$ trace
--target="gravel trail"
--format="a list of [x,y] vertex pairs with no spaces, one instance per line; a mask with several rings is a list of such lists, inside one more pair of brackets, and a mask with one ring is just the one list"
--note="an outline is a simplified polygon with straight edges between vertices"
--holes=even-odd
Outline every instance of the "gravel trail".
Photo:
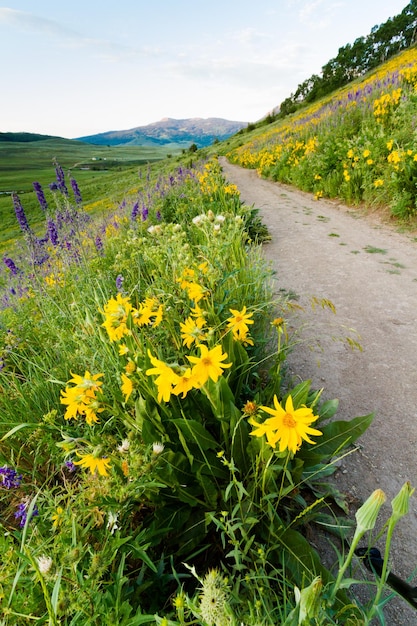
[[[243,202],[260,210],[260,216],[269,229],[272,241],[264,245],[264,254],[276,271],[276,291],[296,293],[304,310],[290,320],[299,330],[299,341],[287,361],[295,378],[311,379],[315,388],[324,388],[323,398],[339,398],[338,420],[375,412],[375,417],[370,429],[360,438],[360,450],[342,460],[335,479],[336,485],[354,501],[363,501],[378,487],[385,491],[388,499],[380,514],[384,521],[391,512],[390,502],[407,479],[417,488],[417,240],[414,236],[401,234],[375,217],[332,201],[321,200],[288,186],[261,179],[255,172],[232,165],[221,157],[220,161],[225,177],[239,188]],[[397,525],[391,557],[391,570],[405,579],[417,572],[417,490],[411,500],[410,514]],[[417,612],[399,597],[387,604],[384,612],[387,626],[417,626]],[[329,299],[336,308],[336,314],[318,307],[313,311],[310,297]],[[348,335],[363,348],[352,350],[342,338]],[[417,585],[417,576],[411,584]]]

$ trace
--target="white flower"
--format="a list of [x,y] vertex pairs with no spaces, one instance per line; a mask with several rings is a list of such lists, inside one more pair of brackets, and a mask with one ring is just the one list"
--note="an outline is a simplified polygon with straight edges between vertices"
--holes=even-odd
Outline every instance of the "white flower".
[[215,219],[217,220],[215,221],[222,223],[224,222],[226,218],[222,215],[220,214],[218,215],[217,215]]
[[215,224],[213,228],[215,232],[221,231],[220,230],[220,224]]
[[46,575],[49,571],[51,569],[52,565],[53,562],[51,557],[42,555],[44,556],[37,557],[37,563],[39,570],[42,575]]
[[192,220],[193,224],[197,226],[201,224],[206,218],[207,217],[203,214],[204,215],[199,215],[195,216]]
[[162,453],[164,449],[164,444],[160,442],[156,442],[154,443],[153,444],[153,453],[154,455],[158,455]]
[[130,447],[130,443],[128,439],[124,439],[121,445],[117,447],[117,450],[122,453],[126,452],[128,451]]
[[108,514],[107,531],[108,529],[113,536],[114,532],[120,528],[117,523],[118,519],[118,513],[114,513],[110,511]]

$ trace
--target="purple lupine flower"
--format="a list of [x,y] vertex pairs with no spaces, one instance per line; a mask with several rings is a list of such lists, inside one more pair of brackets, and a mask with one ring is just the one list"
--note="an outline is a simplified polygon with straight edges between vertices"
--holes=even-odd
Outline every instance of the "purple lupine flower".
[[121,292],[123,287],[124,278],[120,273],[116,278],[115,285],[116,283],[116,288],[118,292]]
[[55,223],[51,218],[47,222],[47,226],[49,238],[53,246],[57,246],[59,242],[57,225]]
[[159,222],[160,220],[161,222],[162,216],[159,210],[156,213],[156,218]]
[[3,261],[13,275],[17,275],[21,272],[20,271],[11,258],[7,257],[3,257]]
[[133,221],[136,220],[137,217],[139,212],[139,203],[137,200],[133,206],[131,214],[131,218]]
[[37,198],[39,203],[42,210],[45,211],[47,210],[48,206],[42,187],[40,183],[38,182],[33,182],[33,187],[36,193]]
[[54,191],[58,191],[59,188],[57,183],[55,182],[53,182],[49,184],[49,186],[50,190],[54,192]]
[[[29,507],[29,501],[22,501],[18,506],[17,510],[13,516],[17,519],[21,519],[19,524],[22,529],[25,525],[27,520],[27,511]],[[35,505],[32,511],[31,519],[39,515],[38,507]]]
[[10,468],[6,465],[1,467],[0,468],[0,484],[7,489],[18,488],[20,485],[22,479],[22,475],[17,474],[16,470]]
[[142,208],[141,217],[142,221],[146,221],[148,217],[149,211],[149,210],[144,204]]
[[66,186],[65,180],[65,176],[62,167],[55,160],[55,169],[58,189],[66,196],[68,196],[68,190]]
[[95,239],[95,245],[97,252],[102,253],[104,249],[104,245],[102,240],[100,236],[98,234]]
[[19,196],[15,193],[13,193],[12,196],[16,217],[21,228],[25,232],[29,233],[30,229],[23,207],[20,201]]
[[75,179],[71,177],[70,182],[73,190],[75,202],[78,205],[82,203],[82,197],[77,183]]

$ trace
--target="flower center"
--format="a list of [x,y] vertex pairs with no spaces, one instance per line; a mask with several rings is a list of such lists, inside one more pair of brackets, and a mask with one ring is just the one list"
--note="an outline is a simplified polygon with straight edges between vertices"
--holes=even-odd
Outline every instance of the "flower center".
[[292,415],[288,413],[287,412],[283,418],[283,425],[288,428],[293,428],[296,426],[296,422]]
[[207,357],[206,357],[202,359],[202,364],[206,367],[210,367],[212,364],[211,359]]

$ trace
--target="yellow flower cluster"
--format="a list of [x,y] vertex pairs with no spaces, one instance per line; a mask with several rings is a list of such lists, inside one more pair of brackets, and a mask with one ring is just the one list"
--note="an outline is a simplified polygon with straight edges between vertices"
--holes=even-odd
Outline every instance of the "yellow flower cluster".
[[373,104],[373,110],[375,118],[380,121],[384,118],[395,109],[398,105],[400,101],[402,90],[401,88],[398,88],[389,93],[385,93],[375,100]]
[[118,341],[125,336],[131,335],[131,331],[128,322],[130,316],[133,323],[138,327],[151,324],[156,327],[162,321],[163,307],[156,298],[147,298],[136,308],[132,306],[129,296],[122,296],[119,292],[115,298],[111,297],[104,307],[105,322],[102,325],[107,331],[110,341]]
[[96,395],[103,383],[99,379],[105,374],[99,373],[92,376],[89,371],[85,371],[84,376],[76,375],[72,374],[73,378],[69,382],[75,385],[71,387],[67,385],[64,391],[61,391],[61,403],[68,406],[64,416],[66,420],[73,419],[78,419],[78,415],[83,415],[90,426],[99,421],[96,415],[104,410]]
[[158,401],[169,402],[171,394],[176,395],[180,395],[184,398],[191,389],[199,389],[210,379],[216,382],[223,373],[224,369],[231,367],[232,363],[223,363],[228,355],[222,352],[222,348],[219,344],[210,350],[205,344],[199,344],[200,356],[187,356],[188,360],[195,365],[191,368],[174,368],[153,356],[149,350],[148,354],[151,362],[154,367],[147,370],[145,374],[157,376],[155,383],[158,389]]

